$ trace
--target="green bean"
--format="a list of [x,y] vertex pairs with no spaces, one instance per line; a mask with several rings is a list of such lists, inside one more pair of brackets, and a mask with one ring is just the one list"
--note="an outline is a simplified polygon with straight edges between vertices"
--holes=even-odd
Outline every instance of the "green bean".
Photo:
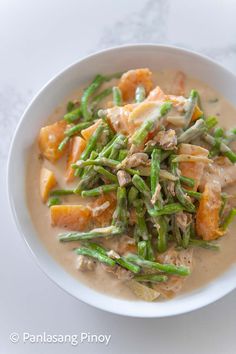
[[188,267],[182,266],[177,266],[173,264],[164,264],[156,262],[145,260],[141,258],[134,254],[129,253],[125,258],[129,261],[138,265],[143,268],[147,268],[157,270],[164,273],[180,275],[181,276],[186,276],[190,274],[190,270]]
[[[157,142],[150,140],[148,140],[145,144],[143,151],[143,152],[148,154],[151,155],[152,151],[157,148],[160,149],[161,149],[162,152],[161,162],[163,162],[166,158],[167,157],[168,157],[170,153],[174,153],[173,152],[172,150],[164,150],[160,148],[159,144]],[[150,146],[149,144],[150,141]]]
[[117,190],[118,186],[117,184],[109,184],[105,185],[102,185],[96,188],[89,190],[85,190],[81,192],[81,196],[84,197],[94,197],[102,195],[109,192]]
[[209,157],[211,158],[216,156],[220,154],[220,147],[222,140],[224,136],[224,129],[220,127],[219,127],[214,130],[215,145],[211,148],[211,149],[209,153]]
[[147,242],[145,241],[139,241],[138,244],[138,254],[141,258],[146,259],[147,257]]
[[119,134],[113,144],[110,155],[109,156],[110,159],[117,159],[117,158],[119,154],[119,150],[123,149],[127,144],[127,137],[121,134]]
[[209,131],[213,128],[218,124],[218,118],[215,116],[209,116],[209,118],[208,116],[206,120],[205,118],[206,131]]
[[101,166],[94,166],[94,170],[99,173],[99,174],[103,176],[108,180],[112,182],[117,184],[118,182],[118,180],[116,176]]
[[[98,158],[108,158],[111,153],[114,146],[116,145],[117,141],[120,142],[121,138],[121,134],[114,136],[103,148],[101,152],[99,153]],[[74,168],[78,167],[75,164]],[[119,163],[117,160],[116,165]],[[94,158],[90,160],[95,160]]]
[[72,127],[65,131],[65,135],[69,137],[75,135],[77,133],[82,132],[80,131],[87,128],[92,124],[89,122],[83,122],[79,123],[73,126]]
[[204,248],[212,250],[217,250],[215,251],[219,250],[219,245],[215,244],[211,242],[206,241],[197,239],[194,239],[190,238],[189,242],[190,246],[195,246]]
[[220,154],[220,148],[222,141],[222,139],[220,138],[215,137],[215,141],[214,146],[213,145],[209,152],[209,157],[212,158]]
[[195,212],[196,209],[193,203],[187,198],[187,194],[185,193],[181,187],[180,183],[177,180],[176,184],[175,189],[176,196],[179,201],[184,207],[187,211],[191,212]]
[[179,178],[179,179],[181,183],[186,185],[192,188],[194,188],[195,184],[195,180],[192,178],[191,178],[184,176],[181,175]]
[[114,86],[112,90],[113,94],[113,102],[115,106],[121,106],[122,104],[122,94],[119,88],[120,87]]
[[113,138],[114,134],[112,130],[111,129],[108,124],[103,121],[102,124],[104,125],[104,129],[96,145],[95,151],[98,153],[98,157],[103,150],[104,146],[106,146],[109,141]]
[[207,131],[213,128],[218,122],[217,118],[215,116],[211,116],[206,119],[205,120],[201,118],[197,120],[194,124],[182,133],[178,138],[178,143],[188,143],[204,134]]
[[166,282],[168,279],[168,277],[164,275],[156,274],[145,274],[143,275],[138,275],[134,276],[134,279],[137,281],[146,282],[157,283],[162,282]]
[[181,246],[182,244],[182,238],[180,230],[177,223],[176,214],[173,214],[171,217],[172,222],[171,223],[172,229],[172,233],[175,238],[178,245]]
[[84,173],[78,184],[74,190],[74,193],[77,194],[81,194],[82,191],[93,187],[97,182],[99,178],[98,174],[97,173],[93,168],[91,165],[88,170]]
[[140,271],[140,267],[136,265],[131,262],[130,262],[126,259],[124,258],[126,257],[122,257],[115,259],[116,263],[120,265],[122,267],[132,272],[133,273],[139,273]]
[[[99,178],[98,174],[97,173],[94,169],[93,166],[88,166],[90,167],[85,168],[83,175],[78,184],[74,190],[74,193],[79,194],[80,194],[82,190],[90,189],[91,188],[95,185]],[[97,158],[98,155],[97,152],[93,151],[90,156],[91,161],[92,160],[96,158]]]
[[[98,178],[98,176],[96,172],[93,167],[94,166],[90,166],[86,168],[85,169],[85,170],[82,177],[74,191],[78,194],[83,190],[91,188],[97,182]],[[98,157],[107,156],[110,152],[111,147],[116,138],[117,137],[113,137],[103,148],[99,155],[96,151],[92,151],[91,155],[90,156],[90,160],[94,160]],[[75,175],[80,173],[80,169],[75,170]],[[73,168],[77,168],[76,163],[75,165],[71,164],[72,169]]]
[[103,76],[102,75],[98,75],[96,76],[91,84],[84,92],[81,99],[81,108],[83,115],[84,119],[87,121],[92,120],[93,118],[91,111],[88,106],[89,100],[90,98],[105,81],[109,81],[114,78],[119,78],[121,74],[119,73],[115,73],[115,74]]
[[198,119],[195,123],[181,134],[178,138],[178,143],[188,143],[193,140],[202,135],[205,131],[205,123],[204,119]]
[[152,245],[151,238],[151,234],[149,240],[146,241],[147,254],[146,257],[147,260],[154,261],[155,259],[155,258]]
[[222,218],[224,212],[228,199],[228,195],[225,193],[221,193],[221,206],[219,214],[220,218]]
[[128,150],[126,149],[121,149],[119,152],[118,159],[120,162],[124,160],[127,156],[128,154]]
[[149,188],[140,176],[136,175],[132,178],[132,181],[134,185],[140,192],[140,193],[144,195],[144,201],[146,205],[148,213],[152,216],[152,221],[156,227],[158,231],[158,240],[157,245],[159,253],[160,252],[164,252],[167,248],[167,223],[165,218],[161,216],[157,217],[152,215],[155,211],[155,210],[151,204],[150,199],[151,201],[151,192]]
[[161,158],[161,162],[163,162],[174,152],[171,150],[167,150],[169,151],[163,151],[162,154]]
[[85,171],[83,175],[78,184],[74,190],[75,195],[76,194],[80,194],[83,190],[86,190],[93,187],[96,183],[98,181],[99,177],[96,172],[91,165]]
[[199,96],[197,91],[195,90],[191,90],[190,95],[188,99],[188,106],[186,110],[184,118],[185,118],[185,127],[187,128],[192,118],[192,116],[194,112],[196,106],[198,102],[198,98]]
[[[159,183],[159,181],[161,169],[160,164],[161,166],[161,157],[162,153],[160,149],[154,149],[151,156],[151,173],[150,177],[151,191],[152,198],[154,198],[154,200],[152,200],[152,204],[154,202],[155,207],[159,209],[162,207],[163,203],[163,201],[161,191],[160,191],[158,196],[155,196]],[[156,202],[155,200],[156,198]]]
[[184,210],[184,208],[182,204],[178,203],[170,203],[172,204],[167,204],[160,209],[156,210],[157,209],[149,210],[150,215],[155,217],[165,215],[171,215],[179,212],[183,210]]
[[234,208],[231,210],[230,211],[226,217],[222,225],[221,226],[221,230],[226,231],[230,224],[234,219],[236,215],[236,209]]
[[159,149],[154,149],[151,156],[151,173],[150,177],[151,185],[151,193],[153,197],[154,193],[155,195],[156,189],[159,183],[160,171],[161,152],[161,150]]
[[118,135],[115,135],[103,148],[101,152],[99,153],[99,157],[104,157],[108,158],[111,152],[115,142],[118,138]]
[[125,167],[124,169],[123,167],[124,170],[132,176],[137,175],[144,175],[146,176],[145,172],[143,172],[139,170],[134,169]]
[[102,166],[106,167],[115,168],[119,165],[119,161],[110,159],[103,157],[98,157],[98,158],[94,160],[92,159],[83,160],[79,160],[74,164],[70,165],[72,166],[72,168],[78,169],[79,167],[83,168],[89,166]]
[[196,231],[195,219],[193,218],[191,223],[190,226],[190,238],[196,239],[197,236]]
[[189,244],[190,238],[190,226],[189,224],[184,232],[183,231],[182,246],[185,248],[187,248]]
[[60,151],[63,151],[66,146],[68,143],[70,139],[69,135],[68,137],[67,135],[60,143],[58,147],[59,152]]
[[104,129],[104,125],[102,124],[100,124],[95,131],[91,136],[89,139],[84,151],[83,152],[81,155],[80,159],[83,160],[84,160],[88,159],[92,151],[94,150],[99,138],[100,138]]
[[144,197],[144,202],[147,208],[147,210],[152,209],[153,209],[153,207],[151,203],[151,192],[148,186],[142,178],[138,175],[134,175],[132,179],[132,182],[133,184],[136,188]]
[[150,238],[149,234],[145,220],[144,216],[145,212],[145,209],[143,205],[143,201],[139,199],[140,200],[135,200],[134,203],[136,214],[137,223],[136,225],[137,229],[136,231],[138,236],[144,240],[148,240]]
[[[175,192],[176,196],[179,201],[184,207],[187,211],[191,212],[195,212],[195,207],[193,203],[187,198],[189,198],[185,192],[183,190],[180,183],[180,180],[176,180],[178,181],[175,181]],[[173,161],[175,157],[176,156],[172,155],[170,160],[171,168],[173,174],[177,175],[177,163]]]
[[[85,148],[80,157],[80,158],[82,161],[88,159],[91,154],[98,146],[98,141],[104,131],[104,127],[103,123],[101,123],[94,132],[89,139]],[[82,166],[77,166],[77,169],[75,173],[75,176],[77,176],[81,177],[83,173],[83,171]],[[75,164],[71,164],[72,169],[74,165]]]
[[139,190],[141,194],[143,194],[146,199],[146,202],[149,202],[149,207],[151,203],[150,201],[151,199],[151,192],[149,188],[143,179],[138,175],[134,175],[132,179],[132,181],[135,187]]
[[81,248],[77,248],[74,250],[76,254],[80,255],[84,255],[95,259],[110,266],[115,266],[116,262],[114,260],[107,256],[95,250],[90,249],[85,247],[79,247]]
[[196,199],[199,200],[201,199],[202,193],[193,191],[192,190],[188,190],[183,188],[183,190],[187,195]]
[[[134,273],[139,273],[140,271],[140,267],[128,261],[123,257],[122,256],[118,258],[114,258],[114,260],[117,264],[126,269],[129,270]],[[97,243],[86,242],[84,243],[86,247],[94,250],[99,252],[104,255],[108,256],[108,254],[109,250],[106,249],[100,245],[96,244]]]
[[132,186],[129,191],[128,194],[128,202],[130,206],[133,206],[134,201],[137,199],[139,192],[134,186]]
[[155,129],[157,125],[161,119],[162,118],[167,115],[173,105],[169,102],[165,102],[160,108],[155,117],[150,118],[144,121],[140,128],[132,135],[131,140],[133,144],[137,146],[142,144],[145,140],[149,133],[150,132]]
[[143,152],[148,153],[146,154],[151,154],[153,150],[157,148],[158,146],[158,144],[156,142],[152,144],[149,145],[148,143],[147,145],[148,141],[145,145]]
[[67,106],[66,110],[67,108],[67,113],[68,113],[74,110],[75,106],[75,103],[71,101],[68,101]]
[[144,100],[146,96],[146,94],[144,86],[140,85],[138,85],[135,92],[135,102],[137,103],[141,103],[143,100],[144,102]]
[[224,129],[220,127],[217,127],[214,131],[214,137],[217,138],[223,138],[224,136]]
[[158,252],[162,253],[166,251],[167,250],[168,240],[167,235],[168,237],[168,224],[166,219],[162,216],[161,216],[157,218],[157,223],[155,224],[159,226],[158,231],[157,248]]
[[[88,166],[101,166],[113,168],[118,168],[118,167],[120,164],[120,162],[116,160],[109,159],[104,157],[99,157],[95,160],[89,159],[85,161],[81,160],[78,160],[75,164],[71,164],[71,167],[75,169],[82,168]],[[134,169],[128,168],[124,168],[125,171],[132,175],[139,175],[140,173],[140,171]]]
[[113,215],[112,225],[114,225],[120,229],[124,230],[123,231],[127,228],[128,222],[128,216],[127,203],[126,188],[124,187],[118,187],[117,190],[117,203],[116,208]]
[[56,189],[58,190],[54,190],[50,192],[50,196],[61,196],[70,195],[74,194],[74,191],[69,189],[68,190],[66,189]]
[[[236,161],[236,155],[225,143],[221,142],[220,145],[219,149],[221,153],[225,156],[233,163],[235,163]],[[204,134],[203,139],[209,144],[214,147],[216,144],[216,139],[212,136],[208,134]]]
[[[92,166],[89,167],[84,170],[75,164],[71,164],[71,167],[76,169],[75,174],[75,176],[79,176],[83,175],[78,185],[75,189],[75,193],[80,193],[83,189],[87,189],[92,187],[96,182],[98,179],[98,177]],[[101,156],[103,156],[109,152],[109,149],[113,142],[113,140],[116,138],[112,138],[109,142],[106,140],[110,138],[109,133],[110,128],[106,130],[107,126],[105,124],[105,128],[102,133],[99,131],[100,138],[102,137],[101,141],[102,140],[103,140],[102,144],[107,144],[102,148],[98,142],[95,144],[97,150],[101,150],[98,155],[97,151],[93,150],[90,155],[89,159],[92,161]],[[93,135],[93,138],[97,133],[97,129]],[[92,138],[90,136],[89,143]],[[106,133],[106,135],[103,134]],[[89,142],[87,145],[88,146]]]
[[86,232],[75,232],[61,233],[59,236],[59,240],[62,242],[67,242],[83,240],[97,238],[110,237],[122,234],[123,230],[118,227],[114,225],[105,227],[101,228],[97,228]]
[[93,119],[91,112],[89,109],[88,104],[90,98],[94,93],[102,84],[105,81],[104,76],[98,75],[97,75],[91,84],[84,92],[81,99],[81,108],[83,116],[85,120],[85,121],[89,121]]
[[77,120],[82,116],[82,111],[80,106],[79,108],[77,108],[71,111],[64,115],[64,118],[67,123],[72,123]]
[[57,197],[53,197],[49,198],[49,199],[47,203],[48,207],[50,207],[54,205],[58,205],[61,204],[61,200]]
[[94,242],[84,241],[82,241],[82,245],[86,247],[99,252],[105,255],[107,255],[108,250],[102,246]]

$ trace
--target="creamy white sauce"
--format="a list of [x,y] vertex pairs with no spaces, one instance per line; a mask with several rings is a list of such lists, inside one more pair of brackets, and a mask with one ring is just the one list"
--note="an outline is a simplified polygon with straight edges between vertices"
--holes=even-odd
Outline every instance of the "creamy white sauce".
[[[101,266],[96,267],[96,271],[81,272],[76,269],[76,256],[72,250],[76,246],[78,246],[78,242],[68,243],[60,243],[58,240],[58,233],[64,231],[56,227],[54,229],[50,224],[50,211],[46,204],[42,203],[39,192],[39,180],[40,168],[43,166],[47,167],[55,173],[59,188],[72,188],[73,184],[66,184],[64,178],[64,174],[66,163],[66,158],[62,159],[54,165],[48,161],[39,159],[39,151],[36,141],[29,152],[26,185],[26,190],[29,210],[38,235],[44,245],[48,251],[57,262],[73,276],[87,285],[99,291],[104,292],[113,296],[138,300],[128,287],[122,281],[118,280],[115,276],[104,271]],[[236,224],[234,221],[231,225],[228,233],[217,241],[222,249],[218,252],[197,248],[194,249],[194,265],[192,273],[185,282],[182,292],[188,292],[206,285],[228,269],[232,264],[236,262],[236,236],[234,232]],[[196,88],[200,92],[202,106],[207,115],[218,115],[220,124],[223,128],[230,128],[236,126],[236,110],[231,104],[211,88],[195,79],[187,78],[185,95],[187,96],[192,88]],[[172,71],[164,71],[154,75],[155,83],[161,87],[165,93],[172,94],[171,90],[173,79],[176,74]],[[62,118],[65,112],[65,108],[67,100],[48,118],[47,125]],[[79,197],[71,196],[63,197],[63,204],[81,204],[87,202]],[[80,90],[69,97],[69,99],[74,99],[80,97],[82,91]],[[217,99],[216,103],[208,102]]]

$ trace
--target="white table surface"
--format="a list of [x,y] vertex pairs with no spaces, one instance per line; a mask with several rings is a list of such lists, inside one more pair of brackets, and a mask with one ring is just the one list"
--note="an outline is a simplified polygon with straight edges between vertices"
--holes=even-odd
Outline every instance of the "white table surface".
[[[34,353],[157,353],[174,354],[197,353],[232,354],[236,353],[236,314],[235,291],[218,302],[198,311],[177,317],[162,319],[134,319],[112,315],[90,307],[68,295],[51,282],[41,271],[35,263],[18,233],[11,217],[7,199],[6,186],[6,164],[10,141],[16,125],[24,109],[32,97],[45,82],[63,68],[84,55],[113,45],[140,42],[148,42],[172,44],[192,49],[211,56],[236,73],[236,1],[199,0],[194,2],[187,0],[172,1],[164,0],[121,0],[117,1],[101,0],[56,0],[47,1],[13,0],[0,0],[0,180],[1,225],[0,268],[1,281],[0,292],[0,354],[17,353],[23,354]],[[68,343],[49,344],[11,343],[8,336],[12,332],[38,334],[77,334],[83,332],[94,334],[112,334],[109,345],[85,343],[74,346]]]

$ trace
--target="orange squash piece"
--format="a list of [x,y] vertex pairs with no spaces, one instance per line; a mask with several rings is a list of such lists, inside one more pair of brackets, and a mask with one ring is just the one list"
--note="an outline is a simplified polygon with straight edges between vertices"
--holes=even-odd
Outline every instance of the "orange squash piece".
[[197,211],[196,218],[196,229],[198,236],[207,241],[213,240],[217,238],[224,233],[219,229],[219,213],[221,206],[221,188],[219,183],[213,183],[206,183],[204,191],[200,200],[199,207]]
[[151,91],[150,92],[147,98],[146,97],[146,101],[156,101],[156,100],[160,101],[164,101],[166,98],[166,96],[162,90],[158,85],[157,87],[156,87]]
[[49,193],[51,190],[57,183],[54,173],[50,170],[44,167],[42,167],[40,173],[40,192],[41,198],[44,203],[47,201]]
[[[183,176],[191,178],[195,180],[195,185],[193,189],[195,192],[198,188],[204,171],[205,163],[203,162],[180,162],[179,167]],[[208,150],[196,145],[188,144],[184,144],[184,143],[179,145],[178,154],[187,154],[195,156],[202,156],[207,157],[209,153],[209,151]],[[186,186],[186,189],[191,189],[190,187]]]
[[191,120],[194,121],[198,120],[203,114],[203,113],[198,106],[196,106],[193,113],[192,118]]
[[88,140],[92,135],[100,124],[102,120],[100,119],[98,120],[92,125],[87,128],[82,130],[81,133],[82,137],[86,140]]
[[58,160],[63,154],[66,149],[62,150],[64,151],[60,151],[59,152],[58,147],[61,141],[63,140],[64,136],[64,132],[66,128],[67,123],[63,120],[62,120],[50,125],[41,128],[40,131],[38,140],[39,148],[41,152],[44,157],[52,162],[54,162]]
[[136,128],[134,124],[133,123],[129,121],[129,117],[133,110],[134,110],[135,106],[134,104],[128,104],[121,107],[115,106],[111,108],[107,109],[107,116],[109,124],[112,130],[121,133],[125,135],[131,135]]
[[80,231],[87,230],[89,227],[89,223],[91,215],[91,211],[88,207],[81,205],[54,205],[50,208],[51,218],[51,225],[69,229],[70,230],[76,230]]
[[67,164],[66,173],[65,177],[67,182],[69,182],[73,181],[74,177],[74,170],[71,166],[71,164],[76,162],[80,157],[86,146],[86,141],[80,137],[78,136],[76,136],[72,138],[70,142],[68,159]]
[[140,85],[144,86],[147,95],[150,92],[153,86],[152,76],[152,72],[149,69],[145,68],[140,68],[142,69],[131,70],[123,74],[121,78],[119,83],[119,87],[122,93],[122,96],[125,101],[128,101],[133,99],[135,95],[135,91],[138,85]]

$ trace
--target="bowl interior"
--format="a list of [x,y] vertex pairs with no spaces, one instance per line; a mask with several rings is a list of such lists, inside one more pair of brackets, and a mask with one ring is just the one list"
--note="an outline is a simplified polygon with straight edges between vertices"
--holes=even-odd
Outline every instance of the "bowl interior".
[[154,45],[135,45],[131,46],[120,47],[104,51],[84,59],[68,68],[53,79],[43,88],[31,103],[24,114],[19,124],[14,137],[10,153],[8,168],[8,186],[10,205],[19,230],[44,272],[61,287],[77,298],[96,307],[118,314],[141,317],[163,317],[187,312],[204,306],[218,299],[236,287],[236,265],[231,267],[227,272],[208,285],[193,292],[175,298],[167,302],[154,303],[134,302],[110,297],[89,288],[71,276],[50,256],[37,236],[28,211],[25,196],[25,179],[27,154],[41,127],[56,107],[72,92],[85,83],[98,73],[109,73],[128,70],[132,68],[147,67],[154,71],[170,68],[179,69],[213,87],[227,98],[232,104],[236,105],[236,78],[228,71],[205,57],[177,48]]

